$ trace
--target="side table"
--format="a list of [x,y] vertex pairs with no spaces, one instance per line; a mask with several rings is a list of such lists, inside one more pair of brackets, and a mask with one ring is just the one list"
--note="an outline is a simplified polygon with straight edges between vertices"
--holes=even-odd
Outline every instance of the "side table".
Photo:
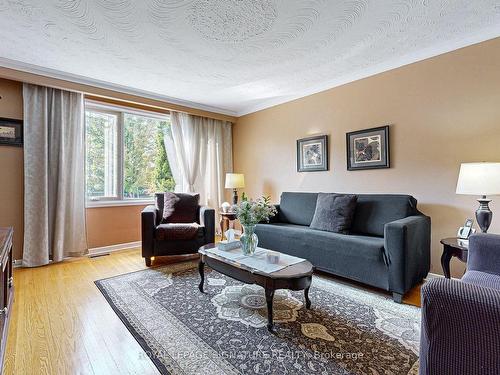
[[234,228],[234,224],[232,224],[236,219],[236,213],[232,212],[225,212],[219,211],[220,217],[221,215],[220,225],[222,234],[222,238],[224,238],[224,235],[225,231],[226,231],[232,227]]
[[450,261],[452,257],[457,257],[461,262],[467,263],[468,255],[468,245],[455,237],[447,238],[440,241],[443,246],[443,253],[441,257],[441,263],[445,277],[450,279]]

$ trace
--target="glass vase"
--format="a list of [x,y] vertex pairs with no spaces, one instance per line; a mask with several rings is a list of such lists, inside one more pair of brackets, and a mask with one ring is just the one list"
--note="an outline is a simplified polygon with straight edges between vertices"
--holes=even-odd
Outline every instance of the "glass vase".
[[240,240],[242,244],[242,248],[243,254],[248,255],[252,255],[254,254],[258,244],[258,237],[254,231],[255,231],[255,229],[256,225],[243,225],[244,232],[243,233],[240,238]]

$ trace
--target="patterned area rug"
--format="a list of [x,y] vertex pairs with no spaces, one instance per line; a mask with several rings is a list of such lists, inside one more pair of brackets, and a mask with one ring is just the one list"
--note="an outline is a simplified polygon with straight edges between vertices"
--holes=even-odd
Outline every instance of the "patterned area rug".
[[418,308],[394,303],[389,297],[320,276],[314,276],[310,294],[312,308],[308,311],[303,304],[303,292],[278,291],[274,299],[274,316],[276,331],[273,335],[266,330],[266,306],[263,288],[237,282],[206,267],[205,295],[198,291],[199,275],[195,263],[188,262],[140,271],[97,281],[96,284],[117,314],[140,344],[162,374],[360,374],[417,374],[420,313]]

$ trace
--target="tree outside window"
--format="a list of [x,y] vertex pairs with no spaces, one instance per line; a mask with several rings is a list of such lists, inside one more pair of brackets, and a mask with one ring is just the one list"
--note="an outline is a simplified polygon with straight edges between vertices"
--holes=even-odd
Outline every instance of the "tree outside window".
[[141,114],[102,110],[89,108],[86,112],[86,173],[87,195],[89,200],[110,199],[147,199],[152,198],[155,192],[173,191],[175,187],[175,182],[165,148],[164,136],[171,137],[171,126],[168,117],[149,116]]

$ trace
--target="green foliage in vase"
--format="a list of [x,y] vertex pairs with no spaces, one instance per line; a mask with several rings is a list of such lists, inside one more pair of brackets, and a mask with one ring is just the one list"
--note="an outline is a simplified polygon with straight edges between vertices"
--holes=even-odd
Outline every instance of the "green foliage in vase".
[[270,203],[270,197],[262,197],[255,201],[246,199],[244,200],[236,206],[236,214],[238,218],[243,226],[254,225],[264,221],[269,221],[269,219],[277,214],[276,207]]

